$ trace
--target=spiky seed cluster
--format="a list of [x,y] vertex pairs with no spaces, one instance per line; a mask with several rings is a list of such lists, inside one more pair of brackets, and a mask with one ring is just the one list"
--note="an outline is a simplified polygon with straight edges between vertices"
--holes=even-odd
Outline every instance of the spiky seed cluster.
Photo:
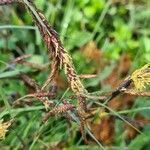
[[46,93],[42,92],[40,93],[30,94],[33,95],[35,97],[40,97],[38,98],[42,97],[45,97],[54,98],[55,94],[53,93]]
[[44,84],[42,88],[43,91],[45,88],[50,82],[58,80],[57,79],[59,67],[59,64],[57,60],[58,59],[52,58],[53,60],[52,59],[51,69],[51,73],[48,77],[48,78]]
[[74,105],[67,103],[68,104],[57,106],[59,107],[56,107],[53,109],[48,113],[46,115],[44,118],[43,122],[44,120],[44,122],[47,121],[50,116],[52,116],[62,114],[69,110],[72,110],[74,107]]
[[146,64],[146,65],[142,67],[142,68],[137,70],[134,72],[133,73],[131,76],[131,78],[134,83],[136,89],[140,91],[141,91],[145,88],[147,87],[145,86],[150,84],[150,64]]
[[60,55],[61,63],[64,68],[65,72],[65,74],[66,74],[71,87],[74,93],[78,94],[83,93],[87,92],[86,91],[79,78],[76,72],[72,63],[72,61],[70,57],[64,49],[60,51],[61,54]]
[[[30,5],[36,9],[34,10],[38,10],[37,13],[39,17],[42,22],[42,24],[40,23],[38,19],[33,13],[30,9],[29,7],[29,9],[33,17],[35,22],[39,29],[41,34],[44,39],[44,41],[46,44],[48,49],[52,55],[51,55],[53,58],[53,62],[56,64],[55,67],[52,68],[52,73],[49,79],[49,82],[55,74],[58,69],[58,65],[61,69],[63,67],[67,76],[68,82],[70,83],[71,89],[72,89],[75,94],[76,92],[76,94],[85,92],[84,86],[82,84],[75,70],[71,59],[69,55],[65,50],[63,47],[61,42],[58,37],[56,32],[51,27],[48,23],[48,22],[45,18],[43,14],[29,1]],[[48,82],[44,85],[46,86],[48,83]]]
[[12,122],[10,121],[3,123],[3,120],[0,120],[0,139],[4,139],[5,137],[7,131],[8,133],[8,129]]

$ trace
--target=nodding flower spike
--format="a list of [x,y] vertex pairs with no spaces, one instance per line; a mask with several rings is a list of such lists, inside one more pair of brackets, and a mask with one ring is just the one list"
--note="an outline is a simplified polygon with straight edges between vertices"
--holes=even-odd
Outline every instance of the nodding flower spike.
[[[63,46],[58,36],[54,31],[44,16],[36,7],[31,1],[27,0],[23,0],[25,5],[26,5],[30,12],[33,18],[35,23],[38,27],[41,34],[48,49],[51,54],[51,56],[54,58],[51,58],[58,62],[57,64],[60,68],[64,69],[69,83],[72,90],[76,95],[78,95],[85,92],[86,91],[79,78],[77,74],[73,64],[71,58]],[[48,82],[45,83],[44,88],[48,85]],[[53,74],[49,76],[55,76],[55,74]],[[58,67],[55,68],[59,69]],[[50,78],[49,81],[51,81]],[[56,72],[51,72],[54,73]],[[34,8],[34,12],[33,10]]]

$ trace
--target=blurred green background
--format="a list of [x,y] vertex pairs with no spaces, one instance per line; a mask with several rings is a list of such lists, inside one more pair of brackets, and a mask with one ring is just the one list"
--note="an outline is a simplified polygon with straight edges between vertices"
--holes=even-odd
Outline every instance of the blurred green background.
[[[98,74],[98,77],[84,80],[84,84],[90,92],[99,91],[107,91],[118,86],[117,78],[119,81],[135,70],[145,64],[150,62],[150,2],[146,0],[65,0],[35,0],[36,7],[41,10],[55,30],[57,31],[66,49],[72,57],[76,69],[79,74]],[[0,118],[16,117],[16,121],[10,128],[5,140],[0,140],[0,147],[3,149],[63,149],[73,150],[71,149],[99,149],[98,145],[91,141],[89,145],[84,145],[76,123],[72,123],[72,127],[68,129],[68,125],[65,119],[57,117],[51,118],[47,124],[40,125],[40,121],[43,115],[43,105],[39,102],[34,101],[31,106],[25,105],[15,108],[13,108],[12,104],[14,100],[31,92],[26,86],[23,81],[19,80],[17,76],[20,72],[24,72],[28,74],[33,78],[42,86],[47,77],[50,70],[46,70],[42,71],[26,66],[20,64],[11,66],[11,69],[6,69],[11,61],[17,57],[26,54],[32,54],[28,61],[40,64],[45,64],[49,62],[46,48],[37,29],[33,24],[31,16],[22,4],[14,4],[7,6],[0,6]],[[148,123],[141,128],[142,134],[137,134],[134,138],[126,140],[122,122],[118,120],[114,124],[115,135],[109,142],[101,141],[106,149],[137,149],[141,149],[148,150],[150,146],[150,127]],[[129,116],[133,119],[138,113],[148,121],[150,112],[149,110],[150,104],[147,98],[140,98],[135,98],[131,107],[126,106],[121,109],[128,109]],[[66,80],[63,74],[59,79],[59,85],[60,89],[58,99],[62,96],[67,88]],[[139,111],[132,111],[137,109],[138,107]],[[72,93],[68,92],[66,96]],[[141,109],[145,106],[145,110]]]

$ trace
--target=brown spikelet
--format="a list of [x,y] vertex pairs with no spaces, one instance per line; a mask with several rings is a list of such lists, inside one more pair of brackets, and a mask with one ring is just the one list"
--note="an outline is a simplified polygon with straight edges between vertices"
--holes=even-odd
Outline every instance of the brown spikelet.
[[85,111],[86,112],[87,111],[86,98],[80,95],[78,97],[78,108]]
[[94,78],[98,75],[94,74],[81,74],[80,73],[79,78],[87,79]]
[[52,101],[47,98],[54,98],[54,96],[56,96],[51,93],[32,93],[34,94],[29,94],[24,96],[24,97],[17,99],[13,104],[13,106],[16,106],[21,104],[22,102],[20,100],[25,98],[29,98],[27,99],[29,100],[25,101],[31,103],[31,98],[35,98],[41,102],[42,102],[45,107],[46,110],[49,110],[47,109],[51,107],[55,105],[54,104],[53,101]]
[[64,69],[65,73],[67,76],[67,78],[70,84],[72,90],[75,94],[79,95],[81,93],[85,93],[86,91],[79,78],[76,72],[72,63],[72,61],[70,57],[66,52],[62,50],[61,53],[61,63]]
[[62,114],[69,110],[72,110],[75,106],[71,104],[67,103],[68,104],[57,106],[59,107],[56,107],[53,109],[48,113],[46,115],[43,120],[44,122],[48,120],[50,116],[52,116]]
[[38,98],[43,97],[47,97],[52,98],[56,95],[52,93],[46,93],[42,92],[40,93],[35,93],[34,96],[36,97],[40,97]]
[[12,61],[10,62],[12,63],[16,63],[21,61],[32,56],[31,54],[26,54],[28,55],[25,55],[18,57]]
[[78,115],[80,122],[80,129],[82,136],[82,137],[87,144],[87,140],[85,130],[86,121],[85,118],[85,114],[84,110],[81,109],[81,106],[80,108],[78,107],[77,115]]
[[35,80],[31,79],[27,74],[21,74],[20,76],[24,82],[28,84],[30,86],[34,88],[37,92],[40,91],[40,87]]
[[41,90],[44,90],[47,85],[51,82],[53,81],[53,83],[55,83],[58,75],[58,69],[59,71],[58,65],[59,67],[58,62],[54,57],[53,59],[53,63],[52,61],[51,68],[52,68],[51,73],[46,81],[43,86]]
[[150,92],[139,92],[132,90],[126,90],[122,92],[125,94],[127,94],[135,96],[141,96],[150,97]]
[[35,93],[26,95],[26,97],[30,98],[34,97],[38,98],[45,97],[54,98],[55,94],[51,93],[43,92],[37,92],[39,93]]

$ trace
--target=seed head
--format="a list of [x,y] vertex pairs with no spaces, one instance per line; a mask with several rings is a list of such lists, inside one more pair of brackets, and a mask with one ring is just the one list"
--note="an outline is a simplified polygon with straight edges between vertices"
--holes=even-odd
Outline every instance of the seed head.
[[133,73],[131,76],[132,82],[133,80],[134,85],[137,90],[141,91],[147,87],[145,86],[150,84],[150,63],[148,64],[147,64],[140,69],[139,69],[134,72]]
[[3,123],[3,119],[1,120],[0,121],[0,139],[5,139],[6,132],[8,132],[8,127],[11,125],[12,121],[11,120]]

